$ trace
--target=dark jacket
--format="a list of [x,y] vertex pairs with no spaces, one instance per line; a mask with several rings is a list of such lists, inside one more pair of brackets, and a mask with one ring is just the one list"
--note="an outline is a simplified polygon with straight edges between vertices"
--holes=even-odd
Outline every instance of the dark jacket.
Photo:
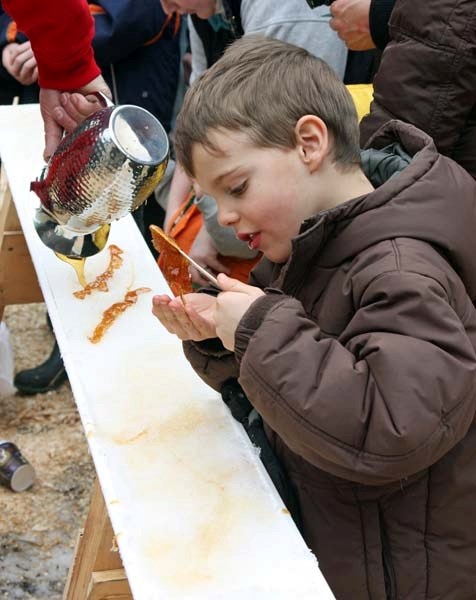
[[[180,58],[179,40],[175,17],[168,20],[158,0],[146,0],[139,2],[132,0],[98,0],[89,3],[91,7],[97,6],[99,10],[92,10],[95,22],[95,33],[93,44],[96,61],[113,93],[117,104],[137,104],[153,113],[161,122],[165,129],[169,132],[178,83]],[[101,8],[105,14],[101,14]]]
[[[438,154],[429,136],[411,126],[393,120],[371,143],[377,149],[398,143],[412,158],[410,164],[371,193],[322,213],[304,223],[286,265],[276,265],[263,258],[252,273],[251,283],[267,290],[267,294],[255,301],[239,323],[235,339],[235,355],[217,347],[216,341],[184,344],[186,355],[202,378],[218,390],[227,378],[235,375],[267,426],[268,437],[296,489],[301,507],[304,536],[338,600],[474,600],[476,593],[476,313],[473,302],[476,297],[476,184],[456,163]],[[384,170],[370,161],[374,183]]]
[[369,10],[369,25],[371,37],[377,48],[378,48],[382,51],[390,40],[388,26],[390,18],[395,2],[395,0],[371,0]]
[[361,141],[364,145],[371,135],[388,120],[397,118],[413,124],[428,133],[434,140],[439,152],[451,157],[463,166],[476,179],[476,2],[472,0],[428,0],[412,3],[411,9],[408,2],[397,0],[390,18],[390,34],[392,39],[383,53],[379,69],[374,80],[374,99],[369,116],[365,117],[361,124]]
[[[34,103],[38,102],[39,90],[37,85],[24,86],[13,77],[10,74],[4,67],[0,59],[0,104],[12,104],[15,97],[18,97],[20,103]],[[6,45],[12,42],[22,43],[28,40],[26,36],[17,30],[10,16],[6,14],[0,5],[0,55]]]

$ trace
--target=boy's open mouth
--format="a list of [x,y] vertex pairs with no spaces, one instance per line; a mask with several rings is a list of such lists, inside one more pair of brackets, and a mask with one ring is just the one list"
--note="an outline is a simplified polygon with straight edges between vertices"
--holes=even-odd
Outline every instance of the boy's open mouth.
[[249,233],[248,234],[242,233],[237,233],[236,236],[238,239],[246,243],[251,250],[256,250],[259,246],[261,236],[259,232]]

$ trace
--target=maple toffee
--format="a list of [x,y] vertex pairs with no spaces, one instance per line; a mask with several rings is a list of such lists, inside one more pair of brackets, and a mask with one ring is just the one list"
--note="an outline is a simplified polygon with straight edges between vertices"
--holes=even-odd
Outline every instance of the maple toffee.
[[193,291],[188,261],[179,253],[176,241],[165,233],[160,227],[151,224],[150,229],[152,236],[152,242],[154,247],[161,256],[162,265],[161,270],[170,288],[175,296],[182,296]]
[[95,290],[103,292],[107,292],[109,288],[107,282],[113,275],[115,270],[116,270],[122,265],[123,261],[122,256],[123,250],[116,245],[112,244],[109,246],[110,258],[109,264],[106,270],[95,278],[95,280],[90,283],[85,285],[83,289],[73,293],[74,296],[79,299],[83,299]]
[[122,302],[116,302],[104,311],[101,321],[94,330],[91,336],[87,337],[91,342],[95,344],[101,341],[102,338],[106,332],[120,315],[137,302],[138,295],[152,291],[151,288],[143,287],[127,292]]
[[85,277],[85,264],[86,258],[82,258],[70,257],[57,252],[54,254],[61,260],[72,266],[76,273],[79,283],[84,289],[87,285]]

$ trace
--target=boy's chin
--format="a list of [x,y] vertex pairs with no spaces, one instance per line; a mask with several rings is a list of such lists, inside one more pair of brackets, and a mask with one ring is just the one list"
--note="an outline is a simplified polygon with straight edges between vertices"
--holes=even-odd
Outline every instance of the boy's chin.
[[277,248],[273,249],[270,249],[263,251],[263,255],[272,262],[280,264],[286,263],[289,258],[291,254],[291,247],[289,250],[281,248]]

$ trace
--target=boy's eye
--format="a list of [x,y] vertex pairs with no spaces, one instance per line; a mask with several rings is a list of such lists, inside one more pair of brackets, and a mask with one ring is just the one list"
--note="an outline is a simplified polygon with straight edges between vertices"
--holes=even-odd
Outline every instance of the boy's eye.
[[230,195],[235,196],[240,196],[246,191],[247,187],[247,181],[245,180],[244,182],[237,186],[231,189],[230,190]]

